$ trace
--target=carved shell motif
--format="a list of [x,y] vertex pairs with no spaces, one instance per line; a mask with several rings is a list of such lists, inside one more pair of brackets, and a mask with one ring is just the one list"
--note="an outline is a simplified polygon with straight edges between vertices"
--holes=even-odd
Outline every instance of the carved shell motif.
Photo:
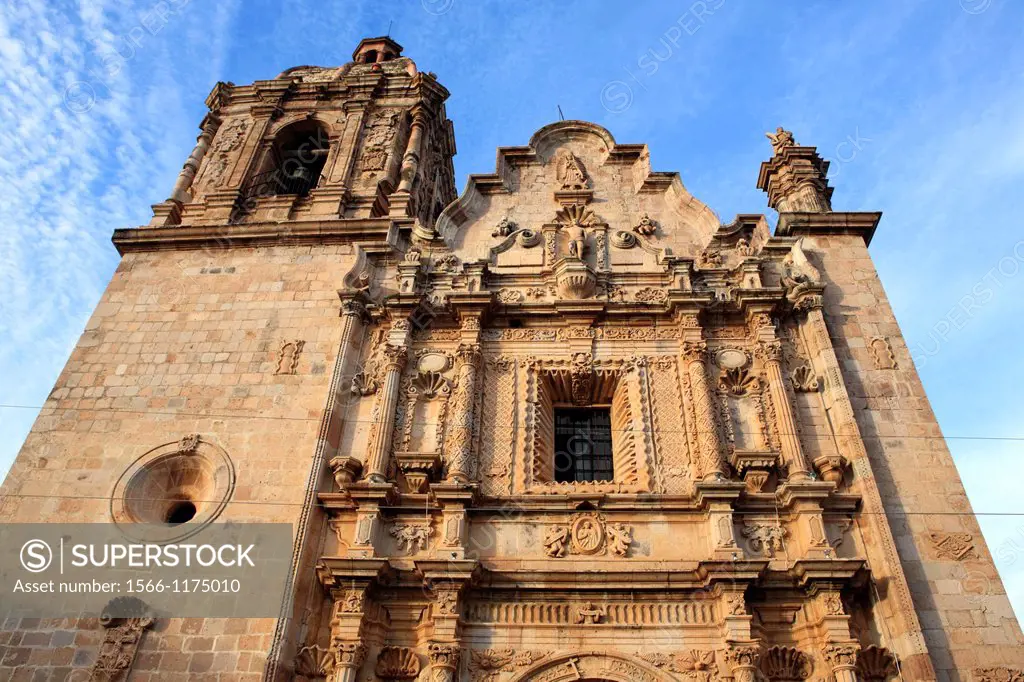
[[792,682],[804,680],[810,676],[813,666],[810,658],[795,648],[789,647],[780,647],[776,646],[769,649],[761,660],[761,669],[765,676],[773,682],[781,681]]
[[301,648],[296,658],[295,670],[299,675],[311,679],[324,679],[334,673],[335,661],[333,653],[327,649],[315,645],[311,646],[305,646]]
[[861,650],[858,655],[856,666],[858,677],[866,682],[883,682],[896,673],[897,669],[895,657],[888,649],[871,645]]
[[417,677],[421,670],[421,664],[418,656],[412,649],[404,647],[385,646],[378,656],[374,673],[383,680],[411,680]]

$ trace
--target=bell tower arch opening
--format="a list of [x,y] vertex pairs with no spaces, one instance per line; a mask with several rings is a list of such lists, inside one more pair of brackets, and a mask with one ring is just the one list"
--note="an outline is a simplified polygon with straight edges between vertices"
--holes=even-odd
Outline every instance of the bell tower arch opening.
[[259,186],[261,196],[297,195],[305,196],[319,185],[330,148],[330,141],[325,129],[317,120],[311,118],[288,125],[277,133],[258,174],[253,177],[252,186]]

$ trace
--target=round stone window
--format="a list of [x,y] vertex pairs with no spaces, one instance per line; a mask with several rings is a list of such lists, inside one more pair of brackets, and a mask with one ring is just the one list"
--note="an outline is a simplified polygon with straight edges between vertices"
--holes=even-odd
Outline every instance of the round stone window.
[[196,532],[216,518],[226,505],[234,488],[235,474],[231,460],[223,449],[194,435],[189,435],[177,442],[164,444],[146,453],[124,472],[116,484],[111,503],[111,515],[122,531],[128,536],[149,541],[166,541],[179,540]]

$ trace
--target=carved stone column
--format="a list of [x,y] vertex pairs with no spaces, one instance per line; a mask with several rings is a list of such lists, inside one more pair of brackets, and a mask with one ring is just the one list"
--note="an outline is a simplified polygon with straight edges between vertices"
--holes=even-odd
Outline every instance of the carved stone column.
[[431,682],[454,682],[460,656],[460,649],[456,644],[440,643],[430,643],[428,653],[431,669]]
[[852,643],[837,644],[833,643],[825,646],[822,651],[822,655],[832,670],[836,682],[857,682],[856,665],[859,648],[858,644]]
[[764,364],[768,382],[770,397],[776,414],[777,428],[780,439],[782,460],[788,468],[790,478],[797,480],[809,479],[809,468],[797,432],[797,426],[784,382],[781,362],[782,358],[782,346],[780,340],[761,340],[757,348],[757,353]]
[[[837,446],[844,461],[838,463],[840,469],[862,456],[866,457],[855,416],[841,372],[839,361],[833,348],[823,313],[823,300],[820,291],[813,291],[800,297],[794,304],[796,311],[805,313],[800,326],[812,360],[823,370],[824,378],[823,396],[825,407],[836,436]],[[836,463],[823,457],[813,463],[822,471],[833,469]]]
[[178,177],[168,200],[184,204],[191,201],[192,195],[190,189],[204,157],[220,124],[220,120],[210,114],[203,122],[201,132],[193,149]]
[[335,646],[335,670],[332,682],[356,682],[358,672],[365,659],[367,650],[364,644],[356,642],[337,642]]
[[696,437],[699,449],[700,475],[704,480],[714,480],[724,476],[726,472],[726,464],[722,454],[718,430],[714,415],[714,405],[706,370],[707,348],[706,343],[686,341],[683,345],[682,353],[687,370],[693,396],[695,417]]
[[725,658],[732,671],[735,682],[754,682],[757,678],[757,670],[761,652],[756,643],[731,643],[725,651]]
[[447,465],[447,480],[465,484],[471,482],[472,468],[472,451],[473,419],[481,357],[479,344],[462,344],[457,351],[458,373],[458,383],[450,404],[446,439],[444,451]]
[[367,478],[373,483],[383,483],[387,481],[388,457],[391,449],[396,410],[399,397],[400,378],[408,357],[408,350],[406,346],[397,346],[389,343],[383,347],[383,359],[385,363],[385,378],[383,387],[378,398],[379,404],[376,412],[378,419],[375,436],[370,445],[370,451],[367,461]]
[[420,104],[413,108],[412,115],[411,129],[403,159],[400,174],[400,180],[397,192],[411,193],[414,180],[418,169],[424,132],[426,125],[426,111]]

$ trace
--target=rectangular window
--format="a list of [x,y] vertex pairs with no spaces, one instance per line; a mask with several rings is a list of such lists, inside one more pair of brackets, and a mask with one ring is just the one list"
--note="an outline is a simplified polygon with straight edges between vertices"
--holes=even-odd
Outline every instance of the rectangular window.
[[557,482],[614,481],[610,409],[606,408],[556,408],[554,412],[555,450],[555,478]]

